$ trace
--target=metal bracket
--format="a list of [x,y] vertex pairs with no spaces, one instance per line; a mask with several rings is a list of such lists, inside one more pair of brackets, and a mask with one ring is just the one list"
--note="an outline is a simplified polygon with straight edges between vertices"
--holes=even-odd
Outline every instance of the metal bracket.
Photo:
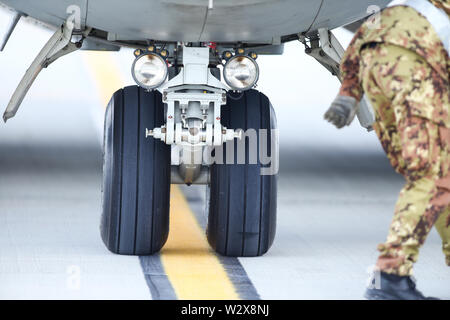
[[221,106],[226,104],[226,93],[227,87],[219,80],[213,76],[209,67],[209,47],[183,47],[183,67],[178,75],[157,89],[163,93],[163,101],[167,106],[166,123],[161,127],[146,131],[146,135],[163,141],[168,144],[174,144],[182,146],[218,146],[229,140],[241,137],[241,133],[237,131],[223,127],[221,123]]
[[[316,39],[311,42],[311,47],[306,49],[306,53],[314,58],[342,82],[340,74],[340,63],[345,52],[345,50],[330,30],[326,29],[318,29],[319,39]],[[375,120],[374,111],[366,95],[364,95],[362,100],[361,100],[356,114],[361,126],[365,128],[369,131],[373,130],[372,126]]]
[[[74,16],[68,18],[64,24],[56,31],[41,50],[32,63],[21,80],[14,93],[3,115],[3,119],[5,122],[10,118],[14,117],[29,89],[41,71],[59,58],[67,54],[77,50],[81,47],[82,42],[72,43],[71,40],[74,28]],[[91,30],[89,28],[83,36]]]
[[209,63],[209,48],[205,47],[183,47],[183,66],[178,75],[157,89],[159,91],[163,94],[167,91],[173,91],[178,90],[178,87],[185,85],[199,85],[227,91],[230,89],[218,79],[214,77],[208,67]]
[[340,79],[340,63],[341,59],[345,52],[345,51],[336,38],[329,30],[325,29],[319,29],[319,35],[320,39],[315,39],[311,41],[311,47],[308,47],[305,52],[314,58],[334,75]]

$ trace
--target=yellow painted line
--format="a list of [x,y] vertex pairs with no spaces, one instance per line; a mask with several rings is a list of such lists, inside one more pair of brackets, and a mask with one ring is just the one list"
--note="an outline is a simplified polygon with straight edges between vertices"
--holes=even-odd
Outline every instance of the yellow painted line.
[[105,109],[113,93],[124,86],[124,81],[117,67],[117,62],[110,52],[83,52],[83,57],[87,64],[96,85],[100,100],[100,101]]
[[[198,223],[183,194],[178,186],[172,186],[171,193],[170,226],[169,238],[160,255],[162,264],[176,294],[179,299],[203,299],[215,299],[220,300],[224,299],[237,300],[239,296],[226,271],[216,255],[209,246],[204,232]],[[110,53],[100,52],[84,52],[84,58],[94,78],[104,108],[114,92],[123,86],[124,82],[116,65],[117,63]]]
[[178,186],[172,186],[171,191],[170,231],[168,240],[161,253],[161,260],[165,270],[178,298],[181,299],[201,299],[203,300],[240,299],[226,271],[216,255],[210,248],[207,242],[204,231],[199,225],[184,196]]

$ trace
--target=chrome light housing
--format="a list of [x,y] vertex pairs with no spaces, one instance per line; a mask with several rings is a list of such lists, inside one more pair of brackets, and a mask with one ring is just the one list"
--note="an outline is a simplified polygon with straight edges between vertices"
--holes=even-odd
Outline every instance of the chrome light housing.
[[235,90],[240,91],[244,91],[250,89],[255,86],[258,80],[259,76],[259,67],[254,59],[248,56],[244,55],[236,55],[228,60],[225,65],[223,71],[224,79],[228,86]]
[[166,61],[159,54],[151,52],[145,52],[142,54],[137,56],[132,65],[132,75],[137,84],[145,89],[150,90],[157,88],[162,85],[165,81],[167,77],[168,73],[168,69]]

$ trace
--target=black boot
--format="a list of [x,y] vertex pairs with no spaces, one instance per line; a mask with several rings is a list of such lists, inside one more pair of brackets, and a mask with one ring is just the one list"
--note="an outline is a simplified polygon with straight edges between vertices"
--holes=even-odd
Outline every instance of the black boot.
[[376,275],[379,278],[373,277],[370,285],[366,291],[364,297],[369,300],[438,300],[437,298],[425,297],[421,292],[416,289],[416,285],[413,279],[408,276],[400,276],[381,272]]

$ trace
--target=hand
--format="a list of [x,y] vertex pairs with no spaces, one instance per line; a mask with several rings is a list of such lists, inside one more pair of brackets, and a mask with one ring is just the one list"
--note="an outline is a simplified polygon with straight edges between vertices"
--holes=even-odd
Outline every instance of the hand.
[[354,118],[358,109],[359,104],[355,98],[347,96],[343,96],[339,95],[332,103],[330,107],[324,116],[326,120],[334,125],[339,129],[346,125],[350,125]]

